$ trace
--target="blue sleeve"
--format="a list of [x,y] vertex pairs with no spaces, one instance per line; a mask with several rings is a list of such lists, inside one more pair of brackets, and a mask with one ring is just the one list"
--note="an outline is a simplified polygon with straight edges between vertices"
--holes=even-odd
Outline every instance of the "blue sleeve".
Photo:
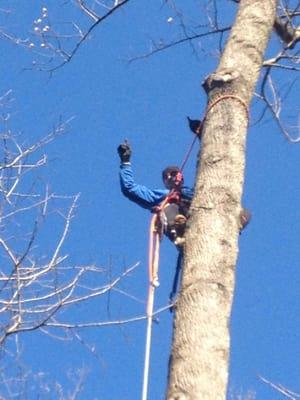
[[170,191],[166,189],[160,189],[152,190],[142,185],[135,183],[132,170],[131,165],[127,163],[123,163],[120,167],[120,182],[122,193],[129,199],[144,208],[150,209],[155,206],[160,204],[165,198]]
[[182,197],[188,200],[192,200],[194,192],[195,191],[191,188],[185,186],[183,187],[182,187],[181,191]]

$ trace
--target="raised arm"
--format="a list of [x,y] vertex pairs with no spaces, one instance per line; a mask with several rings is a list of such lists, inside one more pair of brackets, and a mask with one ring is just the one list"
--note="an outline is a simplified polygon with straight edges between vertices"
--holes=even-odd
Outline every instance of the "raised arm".
[[118,151],[120,158],[121,162],[120,167],[120,182],[122,193],[130,200],[142,207],[151,210],[155,206],[160,204],[165,198],[169,192],[167,189],[158,189],[152,190],[143,185],[137,184],[134,179],[133,173],[130,161],[131,153],[131,149],[128,143],[124,143],[118,147]]

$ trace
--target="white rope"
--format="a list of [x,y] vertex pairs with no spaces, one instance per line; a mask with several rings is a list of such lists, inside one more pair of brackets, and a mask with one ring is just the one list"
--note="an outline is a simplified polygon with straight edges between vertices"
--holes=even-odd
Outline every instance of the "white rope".
[[156,217],[154,216],[151,222],[150,229],[149,254],[149,285],[148,294],[146,316],[147,314],[147,327],[146,338],[145,351],[144,368],[143,381],[142,400],[147,400],[148,395],[149,377],[151,347],[152,326],[153,318],[154,301],[155,289],[159,286],[158,275],[159,251],[159,246],[160,238],[155,228]]
[[147,325],[146,340],[145,351],[144,368],[143,383],[142,400],[147,400],[148,393],[149,379],[150,358],[151,346],[152,327],[153,317],[154,297],[155,289],[155,288],[150,282],[149,287],[148,297],[147,316]]

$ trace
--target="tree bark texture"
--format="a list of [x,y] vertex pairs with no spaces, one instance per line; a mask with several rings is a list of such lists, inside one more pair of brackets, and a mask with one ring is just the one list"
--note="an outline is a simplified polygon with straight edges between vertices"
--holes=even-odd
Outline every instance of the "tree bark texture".
[[[176,308],[172,348],[169,367],[169,378],[167,396],[167,400],[224,400],[226,396],[229,364],[230,338],[228,326],[230,317],[235,281],[235,266],[238,254],[239,218],[244,177],[246,135],[248,122],[247,109],[250,103],[263,61],[263,55],[273,27],[276,11],[276,0],[241,0],[237,17],[216,72],[210,75],[204,83],[204,87],[208,95],[208,105],[214,104],[208,113],[203,130],[200,163],[197,173],[195,193],[191,208],[191,214],[186,234],[186,239],[182,285]],[[232,97],[219,98],[228,95]]]

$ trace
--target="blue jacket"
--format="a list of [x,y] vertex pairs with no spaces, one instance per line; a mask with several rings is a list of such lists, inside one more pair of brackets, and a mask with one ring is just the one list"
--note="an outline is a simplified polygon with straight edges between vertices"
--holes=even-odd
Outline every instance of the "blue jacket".
[[[158,205],[165,199],[169,192],[169,189],[156,189],[152,190],[142,185],[135,183],[132,170],[130,163],[121,163],[120,168],[120,179],[121,189],[124,195],[132,201],[146,209],[152,210],[153,207]],[[193,196],[193,189],[183,186],[181,189],[181,194],[182,198],[187,200],[191,200]]]

